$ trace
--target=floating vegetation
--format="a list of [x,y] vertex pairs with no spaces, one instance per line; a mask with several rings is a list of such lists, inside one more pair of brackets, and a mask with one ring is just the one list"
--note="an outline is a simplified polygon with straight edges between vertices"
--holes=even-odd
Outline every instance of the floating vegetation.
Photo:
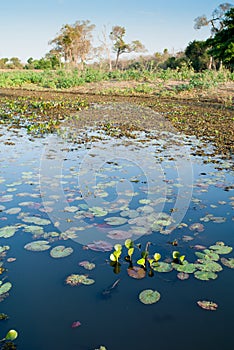
[[143,290],[139,295],[139,299],[142,303],[147,305],[149,304],[153,304],[159,301],[161,296],[160,297],[160,293],[157,291],[156,291],[149,289],[145,289],[147,290]]
[[204,300],[202,301],[197,301],[198,307],[199,305],[202,309],[214,311],[217,310],[218,306],[216,303],[209,301]]
[[227,267],[234,269],[234,258],[223,258],[222,256],[221,260],[222,264],[226,266]]
[[189,229],[192,231],[203,232],[204,230],[204,225],[200,223],[195,223],[191,225],[190,224]]
[[107,217],[109,218],[105,218],[104,220],[107,224],[108,222],[108,225],[119,226],[124,224],[127,223],[128,220],[126,218],[120,217]]
[[151,267],[152,267],[154,271],[159,272],[169,272],[173,270],[173,268],[172,264],[165,262],[155,262],[154,264],[154,261],[151,265]]
[[3,313],[0,313],[0,320],[5,320],[9,318],[7,314]]
[[194,273],[194,277],[200,280],[207,281],[216,279],[218,276],[218,275],[212,272],[204,271],[197,271]]
[[73,322],[71,327],[74,328],[80,327],[81,326],[81,322],[79,321],[75,321]]
[[92,279],[89,279],[87,275],[71,274],[66,279],[66,284],[68,284],[72,286],[77,286],[82,284],[86,285],[90,285],[96,282]]
[[50,246],[48,241],[44,240],[40,240],[38,241],[32,242],[25,245],[24,247],[26,250],[35,251],[44,251],[50,249],[51,246]]
[[14,236],[14,235],[18,229],[16,226],[4,226],[6,227],[0,228],[0,237],[5,238],[9,238],[13,236]]
[[225,245],[224,242],[216,242],[216,244],[209,247],[209,249],[215,250],[214,251],[218,254],[230,254],[228,253],[232,252],[233,248]]
[[140,279],[145,278],[146,274],[146,272],[142,267],[134,266],[127,269],[127,271],[128,275],[133,278],[136,279]]
[[62,245],[58,246],[57,246],[51,249],[50,254],[51,257],[56,258],[61,258],[66,257],[72,254],[73,253],[73,249],[70,247],[66,247]]
[[0,287],[0,295],[6,294],[12,287],[12,284],[9,282],[4,283],[3,285],[1,280]]
[[23,216],[22,221],[28,223],[32,223],[36,225],[47,225],[51,224],[50,220],[44,219],[37,217],[33,217],[27,216],[29,217],[24,217]]
[[95,241],[92,243],[87,244],[88,249],[90,249],[96,251],[104,252],[111,251],[113,247],[113,245],[105,241],[101,241],[101,240],[99,241]]
[[78,265],[83,267],[88,270],[93,270],[95,268],[95,264],[88,261],[80,261]]
[[177,278],[181,280],[187,280],[189,278],[189,274],[184,272],[180,272],[177,274]]

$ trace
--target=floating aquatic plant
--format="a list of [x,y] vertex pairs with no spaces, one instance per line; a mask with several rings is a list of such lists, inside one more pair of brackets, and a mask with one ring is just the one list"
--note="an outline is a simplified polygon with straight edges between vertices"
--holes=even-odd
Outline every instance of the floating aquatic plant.
[[227,246],[223,243],[225,242],[216,242],[216,244],[209,247],[209,249],[213,250],[218,254],[230,254],[228,253],[232,252],[233,248],[229,246]]
[[146,275],[146,271],[142,267],[136,266],[132,266],[127,269],[127,272],[129,276],[135,279],[143,279]]
[[218,276],[214,272],[202,271],[197,271],[194,273],[194,277],[201,280],[206,281],[207,281],[211,279],[215,280]]
[[99,251],[104,252],[111,251],[113,247],[113,245],[105,241],[101,241],[102,240],[98,241],[95,241],[92,243],[87,244],[87,247],[92,250],[95,251]]
[[147,290],[143,290],[139,295],[139,300],[144,304],[151,304],[155,303],[159,301],[161,296],[160,297],[160,293],[157,291],[156,291],[149,289],[145,289]]
[[151,264],[151,268],[152,267],[154,271],[159,272],[169,272],[173,270],[173,268],[171,264],[166,262],[154,262]]
[[[12,284],[9,282],[5,282],[7,283],[1,284],[0,285],[0,295],[2,295],[6,293],[12,288]],[[2,281],[0,282],[2,283]]]
[[88,261],[81,261],[80,263],[79,261],[79,266],[81,266],[88,270],[93,270],[95,268],[95,264]]
[[122,246],[119,244],[115,244],[114,247],[114,252],[110,254],[110,259],[113,263],[114,262],[118,263],[122,252]]
[[77,286],[82,284],[86,285],[90,285],[94,283],[95,281],[93,279],[89,279],[87,275],[71,274],[66,279],[66,284],[68,284],[72,286]]
[[35,251],[44,251],[50,249],[50,246],[48,241],[44,240],[37,240],[39,241],[32,242],[25,245],[24,247],[26,250]]
[[55,258],[59,258],[66,257],[72,254],[73,253],[73,249],[70,247],[66,247],[62,245],[58,246],[57,246],[51,249],[50,253],[51,257]]
[[16,232],[19,229],[15,226],[6,226],[1,228],[0,229],[0,237],[5,238],[9,238],[13,236]]
[[223,258],[222,256],[221,260],[222,264],[230,268],[234,269],[234,258]]
[[118,226],[122,225],[126,223],[127,223],[128,220],[126,218],[122,217],[109,217],[103,220],[109,224],[109,225]]
[[218,306],[216,303],[209,301],[204,300],[202,301],[197,301],[198,307],[199,305],[202,309],[214,311],[217,310]]
[[172,255],[173,259],[173,262],[177,264],[182,264],[185,258],[185,255],[181,255],[179,251],[173,251]]

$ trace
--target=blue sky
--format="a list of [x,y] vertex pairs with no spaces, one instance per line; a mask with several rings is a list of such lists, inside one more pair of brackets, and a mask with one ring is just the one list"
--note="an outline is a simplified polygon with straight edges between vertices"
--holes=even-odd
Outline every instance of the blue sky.
[[217,6],[226,1],[206,0],[109,0],[40,0],[36,1],[30,0],[0,0],[0,57],[19,57],[24,63],[30,57],[37,58],[41,58],[50,50],[51,46],[48,46],[48,41],[54,38],[64,24],[72,24],[79,20],[90,20],[96,27],[94,34],[95,39],[93,44],[100,45],[98,38],[105,24],[109,32],[114,25],[120,25],[126,27],[126,41],[139,40],[143,43],[149,52],[152,53],[157,51],[162,52],[164,48],[168,48],[170,52],[176,52],[184,49],[191,40],[205,40],[209,35],[209,29],[203,28],[198,31],[193,29],[194,19],[198,16],[204,14],[210,16],[212,12]]

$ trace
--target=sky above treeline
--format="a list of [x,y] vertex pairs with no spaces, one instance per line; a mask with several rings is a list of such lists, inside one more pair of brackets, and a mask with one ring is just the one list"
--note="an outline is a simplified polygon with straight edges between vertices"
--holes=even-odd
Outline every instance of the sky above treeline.
[[72,24],[80,20],[89,20],[96,25],[94,32],[94,46],[101,46],[99,39],[104,25],[109,33],[113,25],[118,25],[126,27],[126,41],[139,40],[144,44],[149,54],[156,52],[161,52],[166,48],[172,53],[184,50],[190,41],[207,39],[211,33],[207,27],[199,30],[194,29],[194,19],[199,16],[205,14],[210,17],[214,9],[225,1],[207,0],[105,0],[42,0],[38,1],[28,0],[0,0],[0,58],[7,57],[18,57],[22,62],[26,62],[29,57],[36,59],[43,57],[52,47],[47,43],[56,36],[64,24]]

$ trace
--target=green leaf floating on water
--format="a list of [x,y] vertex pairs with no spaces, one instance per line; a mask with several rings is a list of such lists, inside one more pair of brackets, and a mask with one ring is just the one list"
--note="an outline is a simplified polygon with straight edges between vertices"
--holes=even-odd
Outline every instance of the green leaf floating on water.
[[71,274],[73,275],[69,275],[66,279],[66,284],[68,284],[72,286],[77,286],[82,284],[86,285],[90,285],[96,282],[93,279],[87,278],[87,275]]
[[66,247],[62,245],[58,246],[57,246],[51,249],[50,254],[51,257],[56,258],[61,258],[66,257],[72,254],[73,253],[73,249],[70,247]]
[[213,280],[217,278],[218,277],[217,274],[213,273],[214,272],[202,271],[197,271],[194,273],[194,277],[201,280],[207,281],[211,279],[213,279]]
[[151,268],[152,267],[154,271],[161,272],[169,272],[173,270],[173,268],[171,264],[170,263],[162,262],[154,262],[151,264]]
[[0,295],[7,293],[11,288],[12,286],[13,285],[9,282],[7,282],[3,284],[0,286]]
[[44,251],[50,249],[50,246],[48,241],[44,240],[38,240],[40,241],[35,241],[27,244],[23,247],[27,250],[34,251]]
[[100,207],[93,207],[89,208],[89,209],[95,217],[99,217],[106,216],[108,213],[109,212]]
[[221,258],[221,260],[222,264],[226,266],[227,267],[234,269],[234,258],[228,258],[230,259],[225,258]]
[[197,269],[202,270],[200,271],[215,272],[219,272],[223,270],[222,266],[216,262],[211,260],[202,260],[197,264],[196,265]]
[[33,217],[27,216],[29,217],[23,217],[22,220],[24,222],[30,223],[34,223],[36,225],[47,225],[51,224],[50,220],[44,219],[37,217]]
[[195,254],[199,259],[206,260],[204,259],[209,260],[218,261],[220,257],[219,256],[217,253],[211,250],[207,249],[206,249],[204,250],[202,251],[204,252],[195,252]]
[[160,297],[160,293],[157,291],[152,290],[150,289],[146,289],[148,290],[143,290],[139,295],[139,300],[144,304],[151,304],[155,303],[159,301],[161,296]]
[[192,263],[187,263],[189,262],[185,261],[184,262],[181,266],[181,264],[172,263],[172,265],[175,270],[179,272],[190,273],[194,273],[196,270],[196,265]]
[[0,237],[4,238],[8,238],[13,236],[18,229],[16,226],[6,226],[0,229]]
[[120,217],[110,217],[103,220],[106,222],[108,223],[106,224],[113,225],[121,225],[125,224],[128,220],[126,218]]
[[216,242],[216,244],[209,247],[209,249],[215,250],[214,251],[218,254],[230,254],[228,253],[232,252],[233,248],[229,246],[227,246],[222,242]]

